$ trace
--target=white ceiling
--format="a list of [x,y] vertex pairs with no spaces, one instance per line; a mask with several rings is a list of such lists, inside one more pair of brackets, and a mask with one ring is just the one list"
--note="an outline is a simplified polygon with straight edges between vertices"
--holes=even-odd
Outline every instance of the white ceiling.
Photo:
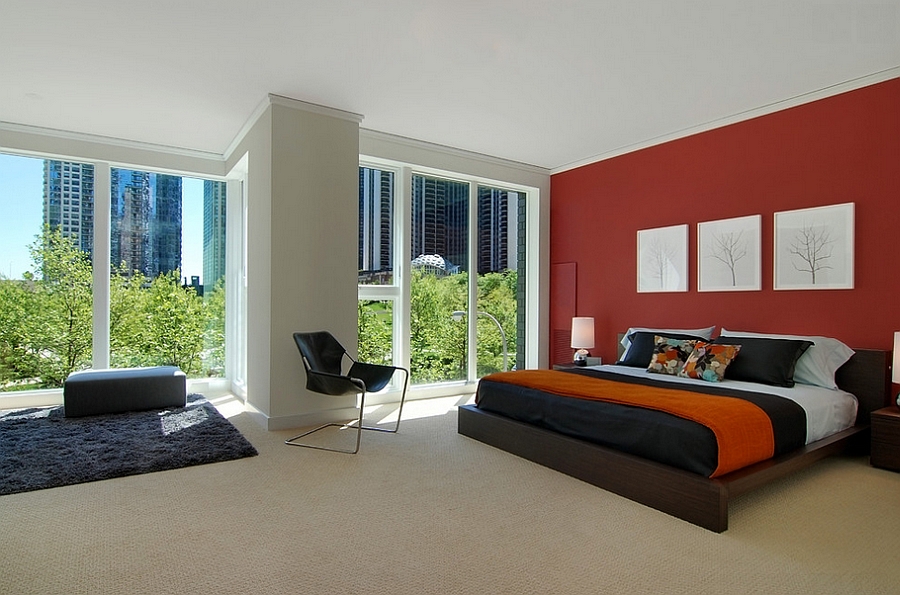
[[557,170],[589,160],[829,88],[900,67],[900,0],[691,0],[442,0],[217,0],[1,0],[0,5],[0,121],[93,134],[222,154],[258,105],[272,93],[361,114],[364,128],[446,145]]

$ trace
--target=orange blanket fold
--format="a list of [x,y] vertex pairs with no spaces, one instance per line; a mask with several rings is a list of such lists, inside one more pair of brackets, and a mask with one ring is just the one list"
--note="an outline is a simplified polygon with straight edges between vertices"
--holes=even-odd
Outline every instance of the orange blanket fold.
[[767,414],[753,403],[739,398],[710,395],[675,389],[619,382],[559,371],[543,370],[521,370],[491,374],[482,379],[527,387],[563,396],[609,402],[666,412],[704,425],[714,433],[718,444],[718,466],[710,477],[717,477],[773,456],[775,447],[772,424]]

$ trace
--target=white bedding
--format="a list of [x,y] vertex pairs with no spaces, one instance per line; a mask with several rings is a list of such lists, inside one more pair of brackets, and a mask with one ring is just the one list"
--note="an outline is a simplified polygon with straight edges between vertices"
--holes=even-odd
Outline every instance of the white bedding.
[[[806,443],[808,444],[853,426],[855,422],[858,404],[856,397],[850,393],[837,389],[828,389],[811,385],[797,384],[792,388],[779,387],[733,380],[726,380],[716,385],[732,387],[741,390],[773,394],[787,398],[799,404],[806,411],[807,425]],[[589,366],[589,368],[632,376],[645,377],[678,383],[708,385],[712,384],[701,380],[654,373],[649,373],[646,369],[619,365]]]

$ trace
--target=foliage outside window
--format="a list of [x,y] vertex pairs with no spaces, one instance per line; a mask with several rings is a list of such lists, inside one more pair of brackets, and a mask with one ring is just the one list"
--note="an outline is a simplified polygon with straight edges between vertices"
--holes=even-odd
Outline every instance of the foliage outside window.
[[[92,268],[86,253],[79,249],[73,240],[46,226],[43,232],[30,247],[34,267],[23,280],[0,279],[0,391],[6,391],[61,387],[69,373],[90,367],[92,355]],[[113,271],[110,282],[110,328],[111,362],[114,367],[177,365],[190,376],[221,374],[224,366],[224,282],[220,281],[205,299],[198,296],[194,287],[181,285],[178,270],[149,279],[138,273],[127,275],[119,268]]]

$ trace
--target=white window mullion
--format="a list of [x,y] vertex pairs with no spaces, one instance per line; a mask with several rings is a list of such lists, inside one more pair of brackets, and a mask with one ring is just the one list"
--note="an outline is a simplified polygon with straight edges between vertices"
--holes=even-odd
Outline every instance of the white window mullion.
[[94,369],[110,368],[110,264],[111,180],[109,162],[94,163],[94,191],[93,278],[93,338],[92,365]]
[[394,363],[409,370],[411,363],[411,335],[410,306],[411,294],[410,285],[411,273],[412,195],[412,171],[410,167],[401,167],[396,176],[397,185],[395,189],[394,218],[394,227],[396,234],[394,246],[395,260],[394,282],[399,292],[399,299],[395,302],[393,332],[393,342],[396,353]]
[[467,342],[468,348],[468,360],[467,381],[472,382],[477,379],[477,323],[478,315],[477,288],[478,272],[477,268],[478,258],[477,226],[478,220],[478,186],[476,181],[469,181],[468,228],[467,240],[468,252],[468,309],[467,324],[468,338]]

